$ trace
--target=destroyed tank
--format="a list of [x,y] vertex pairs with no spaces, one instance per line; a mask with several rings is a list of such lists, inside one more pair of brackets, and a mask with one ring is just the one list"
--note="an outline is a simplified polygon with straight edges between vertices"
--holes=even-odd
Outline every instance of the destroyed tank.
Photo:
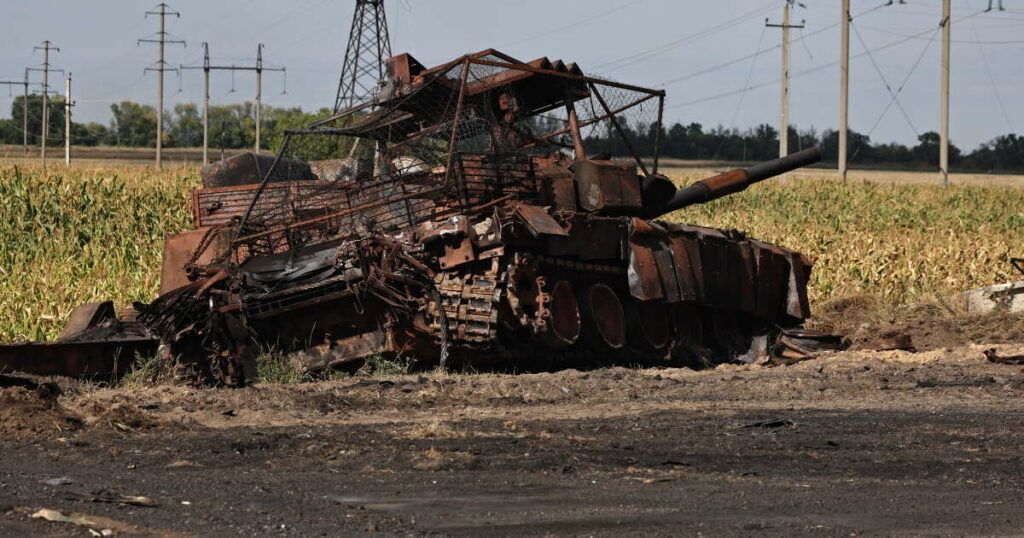
[[204,188],[193,192],[195,230],[167,237],[160,297],[139,309],[138,320],[158,343],[161,357],[191,379],[238,386],[253,378],[253,357],[263,348],[272,348],[306,371],[354,367],[373,356],[403,356],[424,364],[551,368],[608,363],[690,363],[748,359],[766,351],[780,330],[799,326],[809,315],[806,286],[812,265],[803,254],[745,236],[743,232],[683,224],[686,215],[670,213],[741,191],[755,183],[820,160],[817,148],[745,169],[735,170],[680,188],[658,172],[664,92],[587,76],[576,65],[542,58],[526,63],[494,50],[484,50],[429,69],[405,53],[388,60],[386,77],[371,100],[288,133],[268,170],[255,158],[247,180],[238,180],[243,166],[222,166],[232,178],[204,177]]

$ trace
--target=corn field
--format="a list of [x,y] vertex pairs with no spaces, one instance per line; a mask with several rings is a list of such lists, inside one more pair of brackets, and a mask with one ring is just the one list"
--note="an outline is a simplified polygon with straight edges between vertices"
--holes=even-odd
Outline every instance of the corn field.
[[67,169],[51,165],[45,171],[39,166],[0,166],[0,342],[55,338],[72,309],[78,304],[110,298],[119,309],[133,301],[150,302],[158,290],[164,233],[186,230],[191,222],[189,191],[200,183],[195,168],[157,171],[144,168],[111,166]]
[[[756,237],[800,250],[813,258],[812,301],[820,301],[856,293],[867,293],[894,304],[1013,279],[1008,257],[1024,253],[1020,235],[1024,227],[1024,188],[984,185],[936,186],[825,181],[799,178],[784,186],[770,181],[735,196],[672,214],[670,219],[704,225],[741,229]],[[105,166],[77,168],[2,165],[0,169],[0,342],[55,338],[74,305],[111,298],[121,307],[133,301],[149,302],[158,290],[164,235],[187,229],[191,223],[190,190],[199,185],[196,167],[157,171],[140,167]],[[676,175],[681,184],[697,178]]]

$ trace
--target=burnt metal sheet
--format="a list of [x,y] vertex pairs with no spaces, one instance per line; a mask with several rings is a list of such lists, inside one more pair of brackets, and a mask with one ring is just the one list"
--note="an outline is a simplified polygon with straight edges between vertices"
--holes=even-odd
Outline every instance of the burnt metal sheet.
[[736,267],[737,278],[738,306],[743,312],[753,313],[756,308],[757,287],[756,272],[756,264],[750,242],[748,241],[741,241],[733,243],[738,252],[740,264]]
[[755,316],[774,322],[778,320],[784,311],[784,300],[789,278],[789,263],[783,253],[775,246],[758,241],[751,241],[751,247],[757,271]]
[[810,310],[807,292],[807,284],[809,280],[811,266],[800,253],[779,247],[784,251],[790,266],[790,272],[787,292],[786,309],[786,314],[797,319],[805,319],[810,317]]
[[[215,258],[229,255],[231,251],[231,230],[227,228],[221,228],[214,230],[208,227],[204,227],[176,234],[169,234],[165,236],[161,272],[161,278],[159,292],[163,294],[190,283],[185,271],[186,264],[193,263],[200,265],[210,264]],[[203,240],[207,233],[213,234],[209,245],[198,257],[194,256],[195,250]]]
[[439,264],[442,269],[448,269],[476,260],[472,240],[468,237],[464,237],[456,246],[448,245],[444,245],[445,254],[439,258]]
[[664,300],[668,303],[675,303],[683,300],[683,292],[680,284],[675,261],[670,241],[662,240],[657,242],[653,250],[656,263],[664,294]]
[[548,253],[552,256],[575,256],[582,260],[622,260],[627,258],[628,218],[599,217],[576,212],[569,222],[569,237],[553,236],[548,237]]
[[544,209],[533,205],[525,204],[517,204],[515,210],[516,214],[520,217],[527,228],[536,238],[541,235],[560,236],[569,236],[568,232]]
[[702,297],[702,281],[700,269],[699,249],[692,237],[680,236],[673,236],[669,240],[675,267],[676,276],[680,291],[680,301],[699,301]]
[[290,361],[299,371],[314,372],[361,360],[378,353],[386,353],[395,351],[392,341],[384,330],[377,330],[333,341],[306,349],[289,355]]
[[98,326],[102,322],[117,319],[117,315],[112,301],[104,301],[83,304],[75,308],[69,317],[68,321],[58,336],[57,340],[68,340],[82,333],[92,327]]
[[67,342],[38,342],[14,344],[0,344],[0,373],[19,372],[36,375],[54,375],[74,377],[105,376],[116,376],[127,372],[137,356],[151,356],[156,352],[157,340],[150,338],[133,338],[112,340]]
[[638,208],[642,206],[641,192],[635,166],[609,161],[584,160],[574,163],[574,174],[579,191],[580,204],[584,209],[592,211]]
[[631,295],[641,301],[661,299],[665,296],[654,251],[650,246],[632,240],[629,242],[630,254],[627,275],[628,286]]

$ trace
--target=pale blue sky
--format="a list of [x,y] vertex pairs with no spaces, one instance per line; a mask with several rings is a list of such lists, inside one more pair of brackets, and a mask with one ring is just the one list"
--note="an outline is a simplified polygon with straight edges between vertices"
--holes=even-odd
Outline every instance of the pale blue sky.
[[[765,17],[780,23],[783,0],[516,0],[386,0],[394,53],[408,51],[429,66],[468,52],[494,46],[524,60],[545,56],[578,62],[586,72],[668,90],[667,120],[742,127],[777,122],[779,97],[779,30],[763,30]],[[47,38],[62,49],[51,62],[74,73],[76,120],[108,122],[110,103],[125,100],[155,104],[155,74],[142,71],[156,59],[156,46],[136,46],[136,38],[152,37],[158,20],[142,15],[156,0],[3,0],[0,4],[0,78],[21,80],[24,67],[43,61],[32,48]],[[209,41],[214,62],[252,62],[258,41],[265,44],[265,62],[288,67],[288,95],[282,95],[280,74],[265,73],[265,101],[268,105],[313,108],[332,105],[354,0],[173,0],[168,3],[182,13],[180,19],[169,19],[168,31],[189,43],[187,48],[168,47],[170,64],[198,64],[202,58],[201,42]],[[1024,131],[1024,1],[1004,0],[1008,11],[981,13],[988,0],[953,0],[952,140],[968,150],[999,134]],[[887,0],[852,0],[855,18],[855,26],[870,49],[904,41],[875,52],[874,59],[895,91],[918,59],[922,59],[899,95],[913,128],[894,105],[872,133],[872,140],[913,143],[916,131],[938,130],[940,63],[940,0],[907,0],[907,4],[881,7]],[[794,24],[806,19],[806,30],[793,30],[792,73],[814,70],[792,80],[791,124],[834,129],[838,120],[838,68],[839,0],[807,0],[794,11]],[[868,132],[891,98],[868,56],[852,60],[851,128]],[[250,100],[255,89],[252,73],[237,73],[232,94],[230,74],[214,73],[211,93],[216,104]],[[184,71],[181,86],[175,73],[167,73],[167,106],[202,99],[202,71]],[[8,116],[11,98],[0,86],[0,115]],[[851,36],[852,55],[864,51],[856,33]],[[743,58],[761,50],[755,61]],[[734,60],[730,65],[700,73]]]

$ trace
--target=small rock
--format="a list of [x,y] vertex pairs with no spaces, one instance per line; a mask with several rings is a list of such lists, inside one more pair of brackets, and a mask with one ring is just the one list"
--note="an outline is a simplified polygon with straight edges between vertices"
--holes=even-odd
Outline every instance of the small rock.
[[56,478],[53,478],[45,481],[45,484],[51,486],[63,486],[73,484],[73,482],[71,479],[64,477],[60,477]]

